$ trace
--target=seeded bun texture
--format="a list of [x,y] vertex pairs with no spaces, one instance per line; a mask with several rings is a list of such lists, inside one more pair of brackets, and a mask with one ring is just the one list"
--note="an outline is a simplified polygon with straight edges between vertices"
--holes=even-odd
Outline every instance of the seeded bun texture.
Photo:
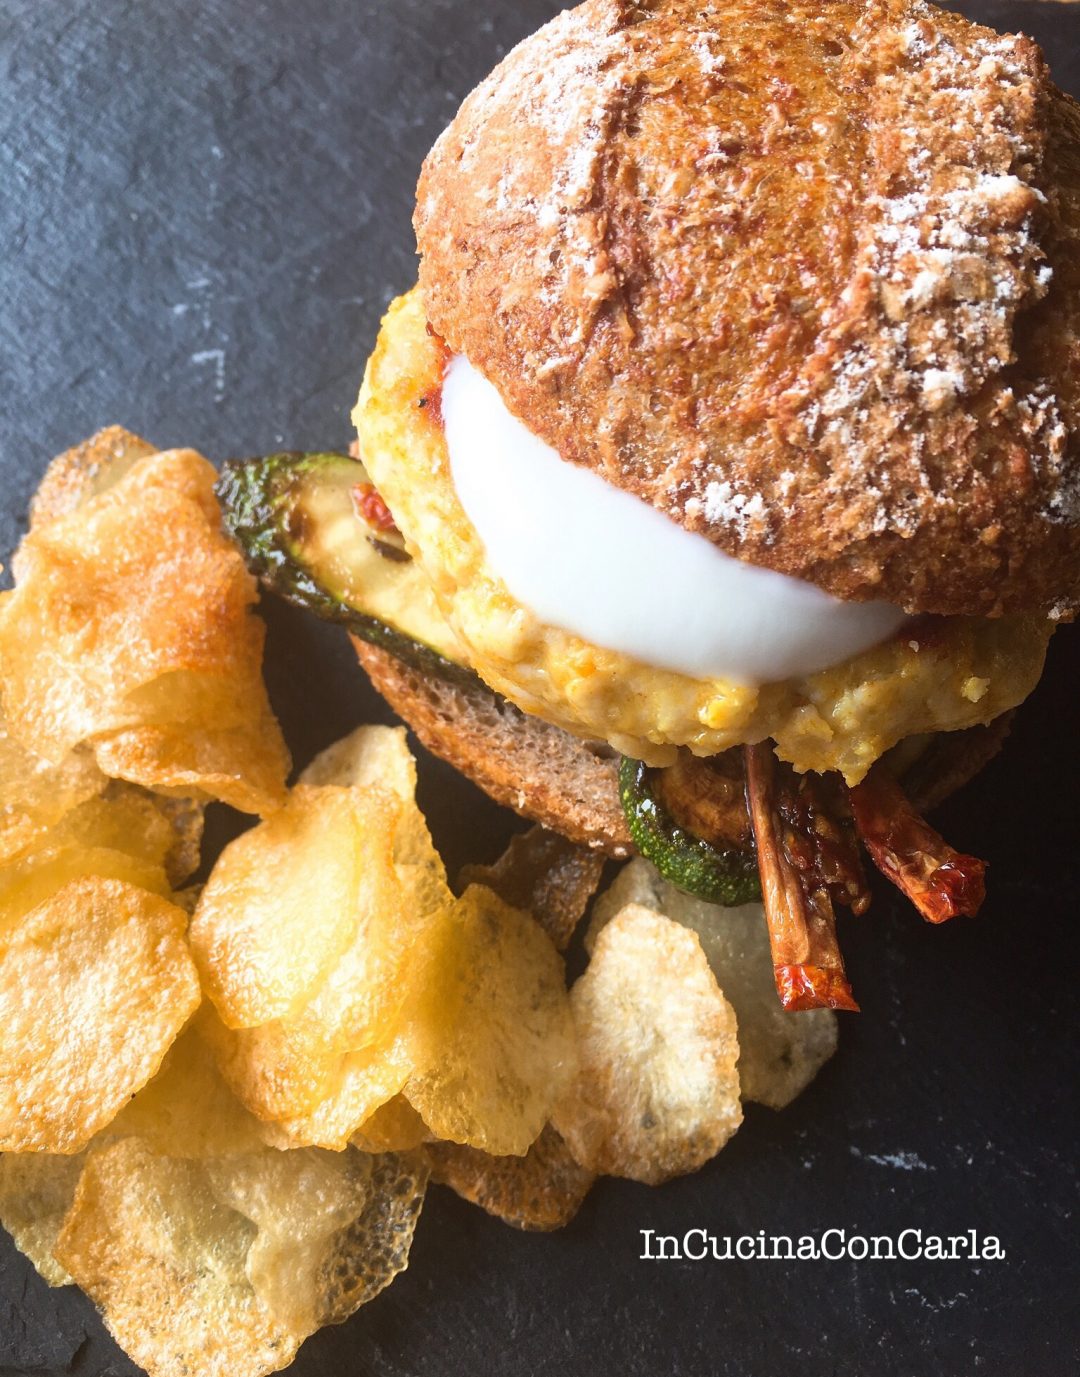
[[416,214],[421,286],[430,327],[494,383],[509,408],[568,461],[596,470],[736,557],[805,579],[844,599],[883,599],[917,613],[994,615],[1022,611],[1069,619],[1080,606],[1080,109],[1052,85],[1038,47],[921,3],[776,0],[586,0],[522,43],[468,99],[423,166]]

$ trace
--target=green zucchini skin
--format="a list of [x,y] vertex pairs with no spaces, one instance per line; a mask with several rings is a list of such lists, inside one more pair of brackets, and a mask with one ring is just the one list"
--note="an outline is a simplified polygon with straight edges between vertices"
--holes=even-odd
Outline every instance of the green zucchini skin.
[[470,689],[483,686],[478,675],[388,623],[350,605],[323,584],[299,547],[298,491],[308,479],[348,477],[363,483],[367,474],[360,462],[341,452],[286,452],[225,463],[215,488],[222,510],[224,526],[243,552],[247,566],[269,592],[326,620],[345,626],[350,632],[390,653],[420,673],[439,675]]
[[224,526],[243,551],[248,568],[268,590],[329,620],[344,620],[350,611],[315,581],[306,565],[301,562],[289,529],[298,482],[320,467],[327,471],[348,465],[361,470],[361,466],[347,455],[330,452],[282,452],[259,458],[228,461],[214,487],[222,509]]
[[619,778],[620,798],[632,840],[640,853],[654,865],[663,877],[683,892],[710,903],[726,906],[738,906],[762,898],[756,852],[716,848],[680,827],[657,799],[650,785],[650,770],[643,762],[625,756],[620,763]]

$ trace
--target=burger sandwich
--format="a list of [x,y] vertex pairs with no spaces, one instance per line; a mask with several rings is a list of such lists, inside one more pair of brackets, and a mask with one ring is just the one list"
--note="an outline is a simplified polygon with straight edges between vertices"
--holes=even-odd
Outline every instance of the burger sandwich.
[[419,285],[389,308],[359,395],[355,454],[276,455],[231,466],[220,483],[229,523],[266,585],[348,626],[370,678],[426,745],[518,812],[613,857],[641,852],[682,889],[723,904],[763,896],[780,997],[787,1008],[855,1008],[836,937],[836,906],[867,907],[863,852],[935,923],[979,908],[984,865],[951,849],[921,815],[997,750],[1012,712],[1038,682],[1050,634],[1080,603],[1080,106],[1054,88],[1038,48],[915,0],[586,0],[522,43],[466,101],[425,162],[418,189]]

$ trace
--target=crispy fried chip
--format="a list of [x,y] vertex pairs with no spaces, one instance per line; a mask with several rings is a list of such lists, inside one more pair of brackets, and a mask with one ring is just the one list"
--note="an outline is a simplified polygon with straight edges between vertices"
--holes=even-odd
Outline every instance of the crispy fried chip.
[[170,1049],[160,1072],[124,1107],[107,1131],[113,1137],[137,1136],[156,1154],[180,1158],[205,1159],[259,1151],[267,1144],[261,1123],[240,1104],[220,1075],[212,1055],[194,1027],[185,1030]]
[[208,1174],[213,1190],[222,1203],[251,1220],[259,1229],[247,1260],[247,1275],[256,1293],[273,1314],[297,1334],[307,1334],[325,1325],[341,1322],[385,1287],[407,1264],[410,1245],[426,1188],[428,1169],[422,1154],[374,1156],[351,1149],[337,1154],[310,1148],[284,1153],[269,1152],[208,1163]]
[[78,1152],[159,1069],[163,1056],[200,1001],[197,973],[184,939],[187,917],[170,902],[119,880],[86,877],[69,882],[0,935],[0,1151]]
[[[18,818],[28,819],[25,799],[17,806],[0,806],[0,865],[7,865],[33,852],[54,851],[69,847],[101,847],[140,858],[164,869],[170,884],[181,884],[197,869],[203,830],[203,806],[194,799],[171,799],[116,779],[108,779],[81,750],[72,753],[58,770],[46,765],[40,773],[41,805],[29,828],[21,828]],[[8,741],[0,734],[0,778],[6,785],[11,779],[3,776]],[[53,790],[47,804],[43,795],[49,789]],[[74,775],[66,775],[69,764],[74,767]]]
[[288,758],[277,722],[268,707],[254,715],[251,722],[234,728],[194,725],[181,728],[148,726],[135,727],[109,734],[95,740],[95,757],[102,771],[113,778],[127,780],[162,793],[223,801],[243,813],[266,815],[279,805],[283,796],[283,780],[288,769]]
[[107,782],[89,750],[78,747],[53,764],[28,751],[12,738],[0,719],[0,864],[5,863],[41,843],[50,828],[60,822],[67,812],[100,793]]
[[[204,806],[200,800],[190,797],[168,797],[161,794],[153,794],[154,807],[168,820],[172,830],[170,845],[164,859],[166,874],[170,884],[176,889],[185,884],[200,866],[204,824]],[[110,786],[109,795],[125,786],[121,781]]]
[[[214,1048],[223,1075],[245,1104],[261,1117],[278,1122],[280,1146],[317,1145],[337,1149],[345,1145],[380,1107],[402,1090],[435,1135],[497,1146],[506,1153],[524,1153],[541,1128],[557,1095],[573,1070],[573,1050],[561,961],[545,934],[528,917],[506,907],[491,892],[475,887],[460,901],[430,914],[402,937],[402,966],[368,967],[369,978],[392,981],[391,996],[379,999],[351,974],[360,968],[347,960],[298,1017],[244,1030],[229,1030],[205,1010],[199,1026]],[[373,1006],[385,1012],[373,1021],[387,1033],[374,1043],[354,1011]],[[347,1047],[362,1036],[367,1045]]]
[[11,931],[26,914],[50,899],[65,885],[92,876],[95,881],[116,880],[165,898],[169,897],[169,885],[162,866],[151,861],[109,848],[73,845],[34,853],[0,870],[0,936]]
[[53,1257],[53,1250],[65,1217],[71,1205],[85,1160],[85,1154],[70,1156],[34,1152],[0,1154],[0,1223],[11,1235],[18,1249],[26,1256],[49,1285],[56,1287],[71,1284],[71,1278]]
[[366,788],[376,786],[383,788],[405,800],[413,800],[416,787],[416,765],[408,748],[405,728],[374,725],[360,727],[324,750],[308,765],[299,778],[299,784]]
[[[324,750],[301,774],[299,784],[367,788],[377,787],[390,792],[406,805],[415,805],[416,763],[408,748],[405,729],[374,725],[361,727]],[[406,806],[399,815],[394,844],[394,858],[397,865],[419,867],[406,882],[413,890],[409,903],[418,911],[434,909],[448,902],[445,869],[435,849],[423,815],[416,806]]]
[[497,1157],[469,1147],[448,1143],[432,1143],[426,1149],[432,1165],[432,1179],[453,1189],[458,1195],[514,1227],[529,1231],[550,1231],[564,1227],[578,1212],[596,1176],[578,1164],[557,1131],[548,1124],[524,1157]]
[[[431,842],[424,827],[422,836],[400,826],[402,815],[383,812],[384,830],[369,838],[370,853],[379,859],[364,870],[361,917],[353,940],[306,1005],[296,1015],[242,1033],[255,1065],[274,1068],[272,1088],[276,1099],[251,1104],[257,1112],[279,1117],[301,1116],[321,1125],[320,1135],[308,1140],[318,1146],[341,1146],[384,1100],[398,1091],[417,1060],[413,1028],[426,1028],[431,1019],[439,973],[432,965],[432,955],[442,951],[450,897],[439,861],[437,871],[422,863],[387,863],[401,848],[401,831],[409,831],[404,848]],[[419,813],[411,806],[406,812],[421,821]],[[333,1132],[334,1142],[321,1135]]]
[[243,1104],[262,1120],[265,1139],[282,1148],[313,1146],[342,1151],[359,1127],[383,1104],[400,1090],[411,1069],[406,1044],[400,1039],[358,1052],[313,1054],[311,1047],[295,1046],[288,1025],[277,1022],[255,1029],[227,1030],[210,1007],[205,1005],[198,1018],[198,1031],[214,1055],[222,1076]]
[[[129,696],[152,687],[161,676],[184,672],[202,689],[205,675],[220,678],[250,655],[250,645],[225,644],[223,634],[251,643],[259,638],[255,622],[245,615],[254,593],[238,553],[212,531],[200,506],[177,491],[147,485],[137,506],[129,478],[26,537],[19,551],[19,583],[6,599],[0,632],[4,704],[13,730],[30,748],[50,758],[97,734],[143,722],[143,713]],[[183,721],[183,704],[156,700],[150,704],[151,722]],[[213,469],[193,453],[189,460],[212,489]],[[224,681],[219,690],[221,699],[235,699],[235,687]]]
[[625,904],[634,903],[662,913],[696,932],[716,979],[736,1013],[740,1051],[738,1068],[743,1099],[762,1103],[780,1110],[804,1090],[837,1047],[837,1017],[829,1008],[796,1013],[786,1013],[777,999],[766,923],[760,903],[731,908],[715,905],[685,895],[663,880],[650,864],[639,857],[624,867],[608,890],[598,899],[586,938],[586,948],[591,951],[602,928]]
[[158,1156],[137,1139],[127,1139],[92,1152],[56,1247],[57,1257],[103,1312],[105,1322],[123,1348],[153,1377],[257,1377],[287,1365],[305,1337],[324,1324],[341,1322],[388,1284],[406,1265],[428,1171],[421,1155],[328,1154],[312,1149],[283,1154],[272,1150],[199,1162]]
[[334,1242],[334,1254],[324,1263],[320,1324],[339,1324],[390,1284],[394,1277],[406,1268],[414,1232],[426,1191],[430,1171],[425,1155],[417,1152],[366,1155],[371,1165],[369,1195],[364,1210]]
[[[382,792],[298,785],[280,811],[231,843],[223,852],[205,886],[191,928],[191,943],[208,993],[227,1027],[251,1028],[296,1014],[319,989],[361,929],[366,933],[377,923],[379,909],[396,900],[385,891],[394,881],[392,858],[393,815]],[[385,954],[367,949],[369,961]]]
[[581,1067],[576,1083],[557,1105],[551,1119],[577,1160],[592,1170],[654,1184],[697,1169],[717,1153],[741,1124],[735,1014],[716,984],[696,935],[664,916],[631,903],[600,931],[589,967],[573,988],[570,995]]
[[[282,813],[226,853],[226,875],[215,869],[192,931],[210,991],[228,1018],[236,1019],[235,992],[239,988],[251,1007],[270,979],[251,959],[270,968],[282,961],[281,940],[272,936],[256,905],[250,909],[251,932],[237,941],[234,914],[238,896],[248,893],[247,872],[254,870],[253,893],[271,889],[270,903],[310,964],[306,970],[294,963],[281,978],[292,982],[293,1005],[264,1003],[255,1011],[264,1015],[284,1006],[288,1013],[230,1033],[219,1021],[204,1014],[202,1025],[227,1080],[247,1106],[262,1118],[280,1121],[283,1143],[343,1148],[362,1123],[403,1085],[411,1067],[398,1036],[407,1011],[422,996],[427,969],[424,954],[436,936],[443,911],[452,901],[441,864],[411,793],[415,772],[401,732],[378,727],[359,731],[318,760],[319,778],[355,781],[346,788],[339,784],[299,785]],[[328,845],[320,813],[329,807],[343,814],[356,863],[346,876],[340,843],[331,858],[338,871],[314,868],[302,826],[290,831],[293,813],[311,813],[319,847]],[[282,834],[265,869],[260,858],[261,836],[270,831]],[[395,793],[370,783],[373,777],[394,784]],[[255,969],[256,980],[247,992],[240,983]],[[230,964],[229,944],[235,944],[238,973]],[[344,879],[336,890],[330,886],[336,875]],[[306,987],[297,993],[299,971]]]
[[576,1057],[562,961],[546,933],[529,917],[509,907],[487,888],[473,885],[448,912],[448,921],[427,980],[429,1008],[414,1024],[414,1063],[419,1069],[405,1086],[405,1095],[437,1138],[464,1143],[498,1155],[523,1155],[542,1130],[553,1104],[575,1074]]
[[367,1152],[408,1151],[430,1140],[430,1135],[424,1122],[402,1094],[396,1094],[372,1113],[352,1137],[353,1145]]
[[153,445],[118,426],[103,429],[83,442],[57,456],[50,464],[31,503],[30,529],[36,529],[73,511],[90,497],[116,482],[137,461],[157,453]]
[[101,1310],[107,1327],[128,1355],[153,1377],[258,1377],[288,1365],[303,1339],[273,1317],[247,1280],[246,1264],[258,1231],[253,1223],[223,1205],[212,1189],[203,1163],[158,1156],[137,1139],[126,1139],[92,1152],[80,1180],[74,1202],[55,1245],[58,1261]]
[[315,761],[281,813],[230,846],[206,886],[192,929],[192,944],[219,1017],[203,1014],[200,1025],[230,1086],[252,1112],[274,1125],[281,1146],[343,1148],[386,1103],[402,1091],[432,1132],[503,1152],[523,1154],[539,1132],[572,1067],[573,1051],[561,961],[541,928],[479,886],[455,901],[423,818],[412,799],[416,771],[400,729],[368,728],[354,733]]
[[0,932],[72,880],[87,876],[118,879],[168,899],[172,884],[182,881],[197,862],[202,823],[202,808],[185,801],[168,801],[128,784],[110,781],[104,793],[69,810],[58,823],[39,836],[35,846],[0,868]]
[[527,832],[514,836],[504,854],[491,866],[468,866],[463,869],[459,883],[462,888],[473,883],[483,884],[512,906],[530,913],[551,938],[558,950],[565,950],[575,929],[599,883],[605,860],[604,856],[571,842],[537,824]]
[[[265,1120],[282,1120],[307,1114],[335,1092],[335,1077],[341,1058],[328,1054],[320,1059],[303,1047],[294,1046],[288,1025],[276,1020],[256,1028],[232,1030],[224,1026],[212,1005],[206,1003],[198,1015],[198,1028],[222,1075],[233,1092],[250,1111]],[[286,1145],[326,1145],[319,1139]]]
[[165,860],[176,842],[172,822],[153,796],[139,788],[113,781],[103,795],[90,799],[68,812],[48,834],[47,843],[49,851],[74,847],[101,848],[119,851],[165,870]]
[[340,1151],[350,1143],[364,1125],[401,1091],[412,1069],[409,1044],[405,1038],[399,1036],[388,1044],[346,1054],[338,1059],[326,1089],[318,1102],[302,1114],[285,1116],[273,1126],[279,1136],[269,1139],[281,1148],[315,1146]]
[[269,708],[260,671],[264,630],[251,610],[257,590],[239,554],[222,534],[213,489],[214,469],[192,451],[170,451],[139,456],[103,485],[84,481],[86,467],[69,460],[69,478],[57,480],[16,557],[16,589],[0,599],[0,687],[9,730],[21,746],[57,766],[81,742],[93,743],[101,769],[150,788],[197,789],[245,807],[274,808],[283,795],[288,754]]
[[203,824],[203,807],[194,800],[165,798],[121,781],[109,781],[103,793],[68,811],[60,821],[38,840],[37,850],[53,852],[72,847],[99,848],[122,852],[162,871],[171,885],[181,885],[198,867]]

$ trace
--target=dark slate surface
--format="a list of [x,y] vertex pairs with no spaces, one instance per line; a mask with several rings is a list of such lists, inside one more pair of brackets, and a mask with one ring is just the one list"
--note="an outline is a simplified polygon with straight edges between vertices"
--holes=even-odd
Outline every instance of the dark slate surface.
[[[435,1189],[420,1225],[411,1271],[350,1324],[312,1339],[296,1364],[300,1377],[578,1374],[881,1377],[1057,1377],[1077,1370],[1076,1113],[1076,693],[1080,637],[1066,630],[1053,649],[1047,675],[1002,757],[940,816],[948,836],[990,858],[992,897],[982,918],[931,930],[882,889],[870,914],[841,933],[864,1014],[845,1020],[841,1051],[805,1097],[779,1115],[752,1105],[742,1132],[708,1170],[657,1191],[609,1181],[598,1187],[576,1224],[557,1237],[520,1236]],[[507,47],[559,7],[544,0],[209,0],[179,5],[117,0],[0,0],[0,356],[2,372],[0,552],[10,551],[47,457],[108,421],[119,421],[163,444],[193,444],[216,458],[272,447],[343,444],[357,379],[384,304],[412,280],[411,193],[420,159],[463,95]],[[649,1263],[638,1260],[640,1228],[675,1234],[697,1226],[723,1233],[977,1229],[1002,1238],[1004,1262]],[[269,608],[271,688],[299,760],[378,708],[337,633]],[[78,1294],[48,1291],[6,1242],[0,1243],[0,1374],[131,1374]],[[494,854],[513,822],[434,762],[424,762],[424,801],[452,858]],[[1060,83],[1080,93],[1080,8],[990,0],[965,7],[1001,27],[1023,27],[1044,42]]]

